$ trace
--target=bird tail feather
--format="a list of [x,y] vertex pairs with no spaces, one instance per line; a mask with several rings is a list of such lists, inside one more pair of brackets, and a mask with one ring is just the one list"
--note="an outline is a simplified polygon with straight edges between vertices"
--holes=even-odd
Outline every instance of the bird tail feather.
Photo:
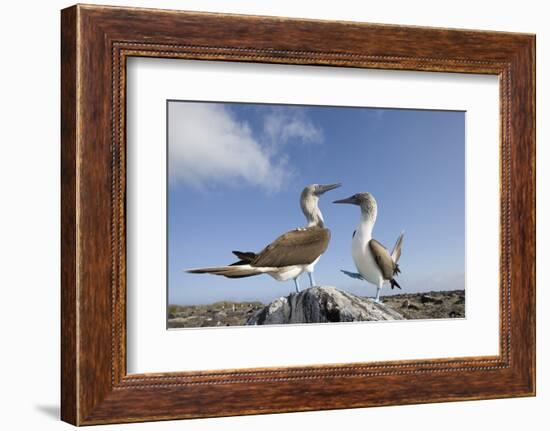
[[260,268],[255,268],[248,265],[229,265],[227,266],[199,268],[186,270],[186,272],[196,274],[210,274],[227,277],[228,278],[241,278],[253,276],[261,274],[265,272]]
[[402,289],[401,287],[396,280],[392,278],[390,281],[390,284],[393,291],[394,287],[396,287],[400,289]]
[[401,255],[401,248],[404,236],[404,232],[402,232],[396,241],[396,242],[391,253],[391,257],[395,264],[398,262]]

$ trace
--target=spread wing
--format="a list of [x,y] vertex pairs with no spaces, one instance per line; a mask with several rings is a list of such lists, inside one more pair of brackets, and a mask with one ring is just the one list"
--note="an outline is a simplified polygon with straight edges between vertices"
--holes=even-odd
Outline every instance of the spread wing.
[[389,253],[387,249],[380,243],[376,239],[371,239],[368,244],[377,264],[381,271],[385,280],[391,280],[396,272],[397,266],[394,262]]
[[392,260],[397,263],[398,262],[401,255],[401,249],[403,241],[404,236],[404,232],[402,232],[398,238],[395,244],[391,254]]
[[330,232],[327,228],[312,227],[310,228],[292,230],[280,236],[274,241],[263,249],[250,264],[255,267],[277,267],[310,264],[322,254],[327,249],[330,239]]

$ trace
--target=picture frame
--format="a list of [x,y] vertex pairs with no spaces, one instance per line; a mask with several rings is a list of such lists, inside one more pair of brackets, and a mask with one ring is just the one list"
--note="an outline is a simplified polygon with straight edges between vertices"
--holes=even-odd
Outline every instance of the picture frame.
[[[263,17],[85,5],[75,5],[61,12],[61,314],[61,419],[75,425],[84,425],[392,405],[527,396],[535,396],[535,36],[526,34]],[[259,368],[127,374],[126,277],[126,60],[131,57],[141,57],[375,69],[498,75],[500,91],[500,307],[499,356],[448,357],[436,359]]]

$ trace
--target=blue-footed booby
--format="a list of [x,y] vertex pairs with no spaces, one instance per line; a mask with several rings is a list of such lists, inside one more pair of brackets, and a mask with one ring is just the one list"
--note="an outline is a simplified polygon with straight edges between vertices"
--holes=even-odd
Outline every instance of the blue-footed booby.
[[389,282],[391,288],[397,287],[401,290],[401,287],[394,278],[400,271],[398,263],[401,253],[401,247],[404,235],[403,231],[399,236],[391,253],[379,242],[372,238],[372,232],[377,216],[377,204],[375,198],[368,192],[358,193],[348,198],[335,201],[333,203],[358,205],[361,210],[361,216],[359,225],[352,238],[352,256],[357,269],[358,273],[351,272],[342,270],[343,273],[353,278],[365,280],[377,286],[377,290],[375,301],[380,303],[380,292],[385,282]]
[[325,226],[323,217],[318,205],[319,197],[326,192],[341,186],[338,182],[337,184],[314,184],[306,186],[300,195],[300,204],[307,221],[307,225],[287,232],[280,236],[258,253],[250,252],[233,251],[240,261],[225,266],[190,269],[186,272],[201,274],[205,273],[234,278],[243,278],[263,274],[267,274],[279,281],[294,280],[296,291],[299,292],[300,288],[298,278],[304,272],[308,273],[310,284],[313,288],[315,284],[313,273],[315,265],[328,246],[330,239],[330,231]]

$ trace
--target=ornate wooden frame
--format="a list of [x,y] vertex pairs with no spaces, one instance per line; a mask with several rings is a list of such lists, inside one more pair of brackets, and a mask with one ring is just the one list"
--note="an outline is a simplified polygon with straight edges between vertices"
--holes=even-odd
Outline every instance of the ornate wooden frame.
[[[535,395],[535,35],[398,26],[110,7],[77,5],[62,11],[61,43],[62,51],[62,154],[62,374],[61,419],[76,425],[360,407]],[[128,56],[138,56],[271,63],[492,74],[500,76],[501,136],[501,200],[500,355],[493,357],[467,357],[430,360],[258,369],[127,375],[125,363],[125,66]]]

